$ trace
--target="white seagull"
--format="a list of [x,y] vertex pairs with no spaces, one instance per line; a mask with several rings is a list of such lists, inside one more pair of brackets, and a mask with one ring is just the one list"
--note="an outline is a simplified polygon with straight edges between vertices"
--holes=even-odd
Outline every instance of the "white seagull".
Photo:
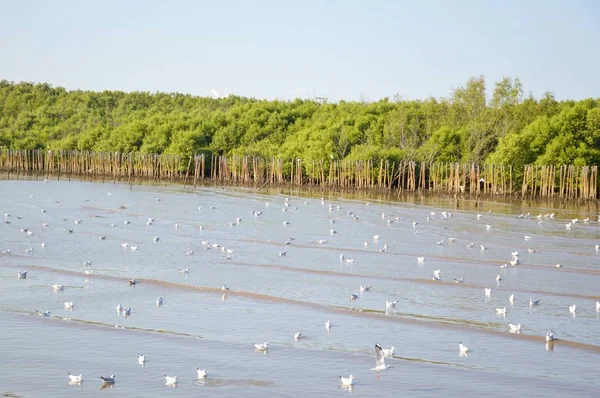
[[377,342],[375,346],[376,356],[376,366],[370,370],[376,371],[379,379],[379,373],[390,368],[392,368],[393,367],[385,364],[384,353],[382,348]]
[[514,294],[511,294],[509,297],[509,301],[511,305],[514,305]]
[[396,308],[398,303],[398,300],[394,301],[386,301],[386,311],[392,308]]
[[301,331],[300,331],[296,333],[295,333],[293,337],[294,337],[294,340],[298,341],[300,340],[302,336]]
[[540,301],[540,299],[536,300],[534,300],[530,298],[530,307],[539,305]]
[[521,329],[521,324],[511,324],[509,323],[508,325],[510,329],[510,332],[515,333],[520,333]]
[[325,326],[326,329],[328,333],[329,333],[332,327],[332,325],[330,321],[331,320],[327,320]]
[[569,311],[571,314],[575,314],[576,312],[576,305],[569,305]]
[[507,312],[507,308],[505,307],[501,308],[496,308],[496,313],[500,315],[504,315],[505,316]]
[[73,375],[70,373],[68,373],[68,376],[70,380],[70,383],[82,383],[84,379],[82,374],[78,375]]
[[360,285],[360,293],[362,293],[370,291],[371,287],[372,286],[364,286]]
[[74,303],[75,302],[71,301],[70,302],[64,301],[64,308],[68,310],[69,309],[73,309],[74,307]]
[[60,290],[64,290],[64,285],[57,284],[53,284],[51,285],[53,289],[53,290],[57,291]]
[[383,352],[384,356],[389,357],[393,357],[394,351],[395,351],[395,347],[393,346],[389,349],[383,349]]
[[158,307],[162,306],[163,302],[164,301],[162,296],[158,297],[160,298],[157,298],[156,302],[156,306]]
[[487,297],[491,297],[492,291],[492,289],[490,288],[486,288],[484,289],[485,293],[486,298]]
[[351,375],[348,377],[339,376],[340,381],[342,386],[347,387],[351,387],[354,385],[354,381],[355,377],[352,375]]
[[206,369],[203,369],[197,368],[197,377],[202,379],[207,377],[207,374]]
[[459,342],[459,355],[462,356],[468,356],[468,352],[469,350],[467,346],[463,345],[463,343],[461,342]]
[[26,279],[27,277],[27,275],[28,271],[18,271],[18,279]]
[[164,377],[167,385],[173,385],[177,384],[177,376],[169,376],[165,374]]
[[555,339],[554,331],[552,330],[546,334],[546,340],[547,342],[552,341],[556,340]]
[[144,354],[139,354],[138,352],[138,362],[142,367],[146,367],[145,366],[146,359]]
[[100,376],[99,378],[105,383],[110,384],[114,384],[115,382],[115,375],[112,375],[108,377]]
[[259,351],[265,351],[269,349],[269,343],[267,342],[263,343],[260,343],[254,344],[255,349]]

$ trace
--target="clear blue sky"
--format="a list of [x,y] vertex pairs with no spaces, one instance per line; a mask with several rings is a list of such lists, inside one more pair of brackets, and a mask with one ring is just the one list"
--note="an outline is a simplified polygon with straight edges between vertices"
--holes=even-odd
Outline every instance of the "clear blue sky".
[[210,89],[258,98],[278,98],[313,97],[313,92],[337,100],[376,99],[397,94],[406,99],[449,96],[453,89],[464,84],[470,76],[484,75],[490,92],[493,84],[504,76],[519,76],[527,93],[539,97],[546,91],[553,91],[558,99],[600,97],[600,0],[554,1],[528,0],[348,1],[314,0],[182,1],[85,1],[58,1],[0,0],[0,80],[44,82],[70,89],[183,92],[198,95],[210,95]]

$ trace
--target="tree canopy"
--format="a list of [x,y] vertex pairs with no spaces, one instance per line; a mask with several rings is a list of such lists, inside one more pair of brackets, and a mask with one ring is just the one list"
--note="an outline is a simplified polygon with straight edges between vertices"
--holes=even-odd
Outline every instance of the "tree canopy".
[[485,162],[518,166],[531,163],[591,165],[600,163],[600,99],[587,99],[579,101],[557,101],[551,92],[540,98],[524,97],[522,84],[518,78],[505,78],[496,84],[489,96],[484,77],[472,77],[448,98],[419,100],[384,99],[371,103],[359,102],[320,103],[312,100],[272,101],[233,96],[217,99],[175,93],[70,91],[48,84],[16,83],[0,80],[0,147],[18,149],[82,150],[181,154],[185,156],[208,150],[218,154],[250,155],[287,160],[374,159],[464,162]]

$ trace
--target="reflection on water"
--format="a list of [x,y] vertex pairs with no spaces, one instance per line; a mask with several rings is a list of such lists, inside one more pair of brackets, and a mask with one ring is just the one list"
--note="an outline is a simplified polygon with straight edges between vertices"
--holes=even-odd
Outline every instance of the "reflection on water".
[[100,389],[101,390],[109,388],[111,388],[111,389],[115,387],[116,383],[112,382],[102,382]]
[[352,394],[354,390],[354,385],[341,385],[340,388],[342,390],[348,391],[350,396]]
[[83,382],[79,381],[70,381],[67,383],[71,386],[77,386],[82,387]]
[[[197,386],[227,388],[229,396],[324,395],[335,392],[338,374],[355,374],[359,383],[358,395],[392,396],[412,384],[411,396],[429,395],[431,380],[444,379],[447,395],[458,395],[467,381],[476,394],[479,385],[493,386],[500,396],[536,390],[551,393],[576,383],[582,396],[596,388],[593,369],[600,353],[597,302],[600,262],[594,245],[600,240],[598,223],[575,224],[566,232],[562,218],[584,218],[585,214],[563,211],[543,222],[515,216],[526,212],[515,204],[480,204],[479,214],[420,205],[339,200],[331,201],[267,196],[241,190],[205,189],[187,192],[177,188],[133,187],[84,183],[1,181],[0,212],[13,214],[10,224],[0,224],[0,339],[27,339],[20,349],[7,346],[0,364],[0,385],[28,395],[67,396],[63,380],[54,382],[53,369],[69,367],[85,374],[123,373],[119,388],[125,394],[164,395],[159,378],[165,371],[182,376],[173,394],[191,396]],[[372,345],[397,346],[402,356],[391,357],[391,375],[378,381],[369,371],[373,360]],[[563,347],[550,357],[539,354],[539,343],[550,328],[558,331]],[[52,381],[44,388],[35,381],[26,386],[15,386],[10,375],[26,370],[36,379]],[[273,341],[276,351],[251,352],[254,341]],[[196,368],[205,362],[218,377],[196,379]],[[476,348],[467,356],[456,356],[456,340]],[[135,361],[137,352],[149,353],[153,362],[145,368]],[[500,268],[519,251],[518,265]],[[37,307],[51,312],[48,317],[31,316]],[[522,334],[510,329],[508,324],[523,324]],[[539,306],[530,307],[529,298],[542,299]],[[52,291],[51,284],[64,285],[64,290]],[[438,282],[430,279],[435,270],[440,270]],[[577,313],[565,311],[569,305],[577,305]],[[547,342],[546,351],[553,352],[554,342]],[[322,326],[330,319],[332,332]],[[292,339],[302,329],[302,340]],[[119,302],[125,307],[115,315]],[[16,272],[28,270],[26,278]],[[494,285],[493,294],[483,292]],[[367,293],[360,286],[372,286]]]

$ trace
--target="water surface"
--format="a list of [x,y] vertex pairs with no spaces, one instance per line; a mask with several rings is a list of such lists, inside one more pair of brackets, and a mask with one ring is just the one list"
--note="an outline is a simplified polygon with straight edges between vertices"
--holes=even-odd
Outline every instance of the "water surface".
[[[477,212],[448,210],[439,206],[345,200],[262,195],[246,190],[133,186],[78,182],[0,181],[0,217],[11,223],[0,224],[0,250],[10,250],[10,254],[0,254],[0,337],[3,343],[0,365],[0,392],[23,396],[120,395],[156,396],[201,394],[207,387],[212,395],[260,397],[350,394],[360,396],[462,396],[468,394],[545,396],[551,394],[592,397],[598,392],[597,369],[600,352],[599,317],[594,304],[600,299],[600,257],[594,247],[600,242],[600,230],[595,213],[561,211],[538,220],[535,216],[552,212],[547,209],[522,209],[516,205],[483,204]],[[396,347],[395,357],[387,360],[393,368],[375,377],[374,343]],[[117,374],[115,388],[100,390],[99,375]],[[350,391],[340,388],[338,375],[355,375],[356,387]],[[67,372],[85,374],[82,386],[68,386]],[[267,355],[255,352],[252,344],[268,340],[272,346]],[[179,376],[178,388],[165,388],[163,374]],[[133,309],[130,317],[119,316],[114,308],[118,303]],[[559,340],[547,346],[543,336],[553,328]],[[521,265],[502,268],[518,250]],[[458,340],[471,348],[468,357],[459,357]],[[207,368],[209,379],[196,380],[196,367]],[[522,323],[522,334],[509,333],[508,323]],[[385,301],[398,300],[398,309],[385,312]],[[138,366],[137,353],[147,354],[147,367]],[[63,301],[75,302],[73,311],[64,310]],[[27,279],[17,279],[18,270],[29,270]],[[65,285],[64,291],[52,291],[53,282]],[[305,337],[297,342],[291,337],[300,329]],[[431,280],[436,269],[441,270],[441,282]],[[529,298],[542,300],[538,307],[529,307]],[[334,325],[329,335],[323,327],[327,319]],[[507,307],[506,317],[495,314],[498,307]],[[581,219],[568,230],[565,226],[573,217]],[[360,295],[359,286],[372,286],[371,291]],[[50,317],[38,317],[36,310],[52,312]],[[136,287],[127,286],[131,277],[141,281]],[[83,274],[90,260],[94,275]],[[569,313],[568,305],[577,304],[576,316]],[[484,287],[492,288],[492,297],[485,298]],[[155,303],[158,296],[165,297],[160,309]],[[221,285],[231,288],[223,298]],[[516,217],[525,212],[533,213],[527,218]],[[339,261],[342,254],[354,262]],[[20,228],[34,230],[30,236]],[[507,300],[514,293],[514,306]],[[361,296],[351,301],[351,292]]]

